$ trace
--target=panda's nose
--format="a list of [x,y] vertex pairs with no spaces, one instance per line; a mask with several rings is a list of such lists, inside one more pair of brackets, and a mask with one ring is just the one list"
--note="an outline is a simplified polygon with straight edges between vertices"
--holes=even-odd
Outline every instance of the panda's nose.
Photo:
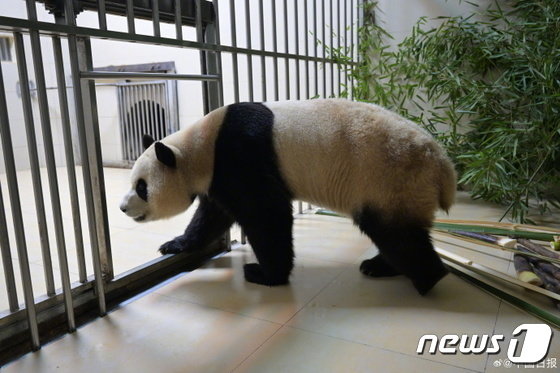
[[123,213],[126,213],[127,210],[126,207],[125,208],[123,204],[122,206],[121,204],[120,209]]

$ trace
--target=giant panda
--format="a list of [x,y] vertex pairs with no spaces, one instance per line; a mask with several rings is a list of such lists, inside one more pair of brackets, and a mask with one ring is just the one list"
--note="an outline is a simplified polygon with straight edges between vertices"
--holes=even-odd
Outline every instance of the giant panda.
[[258,262],[244,265],[244,277],[249,282],[271,286],[288,283],[294,260],[292,237],[293,218],[292,200],[297,199],[328,208],[351,217],[355,224],[378,246],[379,254],[361,263],[360,272],[371,277],[406,275],[421,295],[425,294],[448,272],[432,246],[429,231],[437,208],[447,210],[453,204],[456,185],[456,175],[452,164],[444,152],[429,134],[417,125],[377,105],[340,99],[317,99],[312,100],[262,103],[236,103],[213,111],[192,125],[156,142],[149,136],[143,138],[145,151],[136,161],[131,174],[131,189],[124,197],[120,207],[129,217],[142,222],[167,218],[186,210],[198,196],[199,206],[184,233],[160,247],[162,255],[199,250],[223,235],[235,221],[244,229]]

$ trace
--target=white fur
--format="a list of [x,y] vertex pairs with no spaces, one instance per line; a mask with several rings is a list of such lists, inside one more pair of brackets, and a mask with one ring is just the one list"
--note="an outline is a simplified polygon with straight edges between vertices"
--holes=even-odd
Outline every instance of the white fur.
[[[144,221],[156,220],[171,217],[184,211],[191,205],[191,195],[196,194],[206,193],[210,185],[213,171],[215,141],[225,113],[225,108],[221,108],[214,111],[189,127],[166,137],[160,141],[172,150],[176,158],[176,168],[171,168],[158,161],[153,144],[136,160],[131,175],[131,188],[121,202],[121,207],[127,215],[133,218],[144,217]],[[148,192],[148,202],[143,201],[135,192],[136,183],[141,178],[146,181]]]
[[275,102],[265,104],[274,112],[274,143],[282,174],[296,198],[348,214],[358,212],[365,204],[380,209],[389,217],[404,215],[424,221],[431,221],[438,206],[447,209],[452,202],[455,189],[455,173],[452,165],[445,154],[429,134],[417,125],[377,105],[353,102],[339,99]]

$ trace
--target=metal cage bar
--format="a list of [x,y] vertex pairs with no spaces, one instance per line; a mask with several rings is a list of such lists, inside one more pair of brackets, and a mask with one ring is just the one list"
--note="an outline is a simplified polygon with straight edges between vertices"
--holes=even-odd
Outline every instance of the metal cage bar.
[[73,151],[73,144],[70,123],[70,117],[68,109],[68,100],[66,90],[65,72],[63,62],[61,41],[59,37],[52,38],[58,89],[58,93],[61,118],[65,151],[67,174],[69,186],[71,205],[75,241],[79,275],[79,281],[83,283],[87,280],[87,273],[86,269],[82,229],[78,195],[76,173],[74,167],[75,163]]
[[12,138],[10,129],[2,68],[0,62],[0,135],[3,149],[10,203],[12,210],[12,217],[16,240],[16,244],[24,295],[26,313],[32,349],[37,351],[40,347],[39,332],[30,271],[21,205],[20,201]]
[[4,278],[5,278],[7,298],[8,298],[9,311],[14,312],[19,309],[19,305],[12,260],[10,245],[7,228],[8,227],[5,213],[4,204],[2,193],[2,185],[0,182],[0,250],[2,259]]
[[[237,52],[233,51],[231,55],[232,55],[233,82],[234,98],[234,102],[239,102],[239,81],[238,74],[239,70],[238,65],[238,57]],[[237,48],[237,31],[236,27],[235,6],[235,0],[230,0],[230,4],[229,8],[230,12],[231,36],[232,40],[231,41],[232,47]]]
[[26,133],[31,175],[32,177],[33,189],[40,240],[42,257],[47,295],[51,295],[55,294],[54,281],[48,231],[46,220],[42,181],[41,181],[37,141],[33,116],[30,89],[28,84],[29,80],[26,61],[23,37],[21,33],[14,33],[14,47],[15,47],[22,100],[22,103]]
[[[60,273],[65,307],[69,331],[74,331],[76,327],[75,322],[67,256],[61,205],[56,166],[48,101],[47,96],[46,83],[43,65],[43,57],[40,39],[39,32],[35,30],[31,30],[30,34],[33,62],[37,87],[37,93],[41,126],[44,143],[45,156],[51,203],[52,215],[54,223],[54,229],[60,269]],[[36,9],[34,0],[27,0],[28,18],[32,19],[36,19]]]
[[[247,55],[247,82],[248,88],[249,100],[251,103],[254,99],[253,71],[253,64],[252,55]],[[247,49],[252,49],[251,24],[251,16],[249,0],[245,0],[245,21],[246,19],[245,25],[246,37]]]

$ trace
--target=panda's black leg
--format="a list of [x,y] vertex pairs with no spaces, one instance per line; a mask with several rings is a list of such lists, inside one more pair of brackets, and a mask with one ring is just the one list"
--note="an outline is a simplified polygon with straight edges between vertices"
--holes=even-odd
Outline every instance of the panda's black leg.
[[249,219],[238,219],[246,234],[259,263],[249,263],[244,266],[244,271],[245,279],[249,282],[271,286],[283,285],[289,283],[289,276],[293,267],[293,260],[294,256],[292,238],[292,232],[293,218],[291,212],[273,211],[264,209],[263,216],[254,216]]
[[223,234],[230,228],[234,221],[233,217],[214,201],[206,196],[199,196],[199,206],[187,228],[184,234],[175,238],[172,240],[163,244],[159,250],[162,254],[174,254],[185,251],[194,251],[202,249],[209,245]]
[[371,277],[388,277],[400,275],[400,273],[387,262],[382,255],[383,254],[378,254],[372,258],[363,261],[360,266],[360,271],[364,274]]
[[[391,272],[391,267],[395,272],[404,274],[411,279],[418,292],[422,295],[426,294],[438,281],[446,275],[448,271],[435,251],[431,242],[428,228],[422,224],[401,219],[391,221],[387,221],[372,209],[367,208],[355,216],[355,221],[362,231],[368,235],[377,246],[381,255],[380,259],[371,259],[361,266],[370,267],[376,265],[381,272]],[[380,265],[382,259],[388,266]]]

